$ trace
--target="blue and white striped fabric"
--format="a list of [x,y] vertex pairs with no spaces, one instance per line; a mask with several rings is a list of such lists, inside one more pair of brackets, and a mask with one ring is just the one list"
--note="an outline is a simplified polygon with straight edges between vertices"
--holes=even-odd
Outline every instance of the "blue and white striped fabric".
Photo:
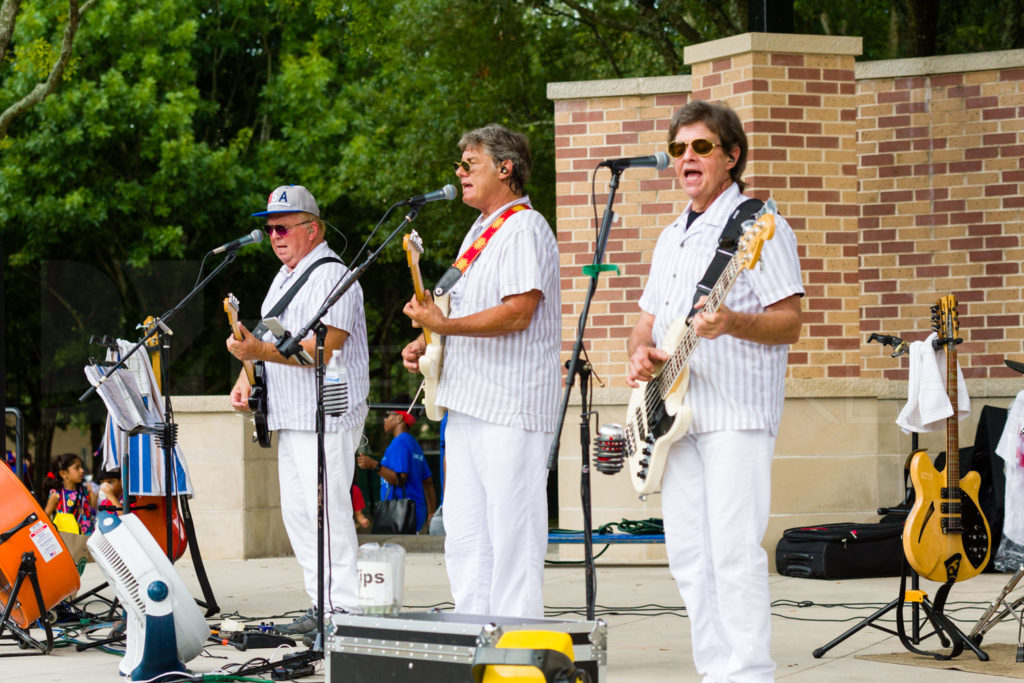
[[[122,472],[128,471],[127,490],[130,495],[165,495],[165,465],[164,450],[156,444],[153,435],[141,434],[131,437],[117,426],[108,413],[102,445],[104,469],[122,468]],[[163,421],[163,402],[148,355],[142,350],[129,357],[127,368],[134,373],[145,404],[155,421]],[[172,481],[172,493],[193,496],[194,492],[180,445],[174,447],[174,469]],[[117,361],[134,345],[124,340],[118,340],[119,353],[108,352],[107,361]]]

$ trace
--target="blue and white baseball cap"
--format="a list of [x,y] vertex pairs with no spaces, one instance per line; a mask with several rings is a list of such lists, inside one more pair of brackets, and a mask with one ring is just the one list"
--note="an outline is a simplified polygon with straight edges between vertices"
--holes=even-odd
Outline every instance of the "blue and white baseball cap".
[[319,217],[319,208],[313,196],[303,185],[285,185],[277,188],[271,192],[268,198],[266,211],[250,214],[254,216],[264,216],[281,213],[304,212]]

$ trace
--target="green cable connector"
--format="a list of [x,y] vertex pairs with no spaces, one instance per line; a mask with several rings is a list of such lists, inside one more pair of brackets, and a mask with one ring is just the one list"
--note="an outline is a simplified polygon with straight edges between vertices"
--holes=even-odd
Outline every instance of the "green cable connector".
[[594,278],[601,272],[614,271],[617,275],[621,275],[621,270],[616,264],[591,264],[583,267],[582,270],[583,274]]

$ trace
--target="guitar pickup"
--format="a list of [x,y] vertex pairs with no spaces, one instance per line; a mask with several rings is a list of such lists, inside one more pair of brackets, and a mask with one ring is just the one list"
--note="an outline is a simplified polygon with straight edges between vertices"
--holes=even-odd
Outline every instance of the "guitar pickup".
[[960,534],[963,532],[963,528],[961,520],[959,517],[944,517],[940,519],[940,526],[942,533],[951,534]]
[[940,498],[942,499],[961,500],[962,496],[962,490],[958,487],[948,488],[950,487],[942,487],[940,490]]
[[942,502],[940,506],[940,513],[946,515],[960,515],[962,512],[962,503],[958,502]]

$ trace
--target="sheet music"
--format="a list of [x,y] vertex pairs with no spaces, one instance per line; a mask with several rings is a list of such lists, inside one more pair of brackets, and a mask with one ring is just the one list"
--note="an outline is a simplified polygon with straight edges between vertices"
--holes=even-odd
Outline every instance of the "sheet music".
[[100,380],[106,374],[100,366],[88,365],[84,369],[88,381],[94,386],[107,408],[116,425],[131,436],[154,426],[155,422],[145,404],[133,373],[120,367],[101,384]]

